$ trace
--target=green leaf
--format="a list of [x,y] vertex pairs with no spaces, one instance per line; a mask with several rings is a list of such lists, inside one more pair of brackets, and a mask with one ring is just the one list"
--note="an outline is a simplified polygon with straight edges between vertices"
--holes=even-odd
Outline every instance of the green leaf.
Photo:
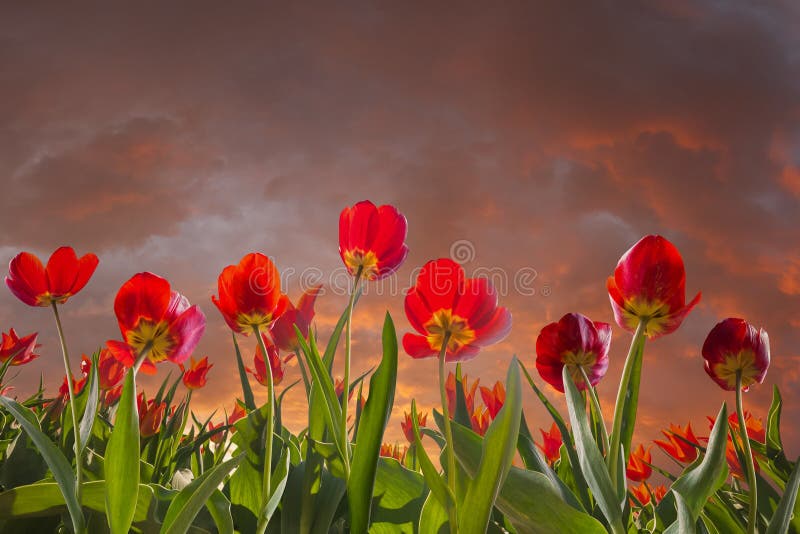
[[92,363],[87,385],[84,391],[88,391],[85,408],[82,418],[79,424],[79,432],[81,452],[85,449],[92,431],[97,412],[99,392],[98,365],[99,351],[92,356]]
[[391,534],[399,531],[406,532],[413,532],[415,524],[420,516],[427,490],[422,476],[418,473],[405,468],[393,458],[380,458],[375,481],[372,505],[372,522],[369,530],[370,534]]
[[587,420],[584,400],[574,383],[568,367],[564,366],[562,373],[570,420],[577,449],[579,464],[579,468],[592,491],[599,507],[612,528],[612,532],[623,532],[622,519],[622,508],[624,501],[620,502],[605,463],[595,441]]
[[250,412],[247,416],[233,424],[237,431],[233,434],[231,440],[237,447],[238,452],[246,454],[246,460],[242,462],[232,476],[229,483],[231,504],[235,507],[239,506],[247,510],[252,514],[251,518],[255,520],[260,512],[262,500],[262,480],[265,457],[263,429],[267,423],[267,414],[268,408],[266,404],[258,409]]
[[231,504],[227,497],[220,491],[214,491],[206,504],[206,506],[213,520],[219,534],[234,534],[234,526],[231,514]]
[[418,454],[418,459],[424,478],[428,485],[432,496],[438,501],[442,508],[446,511],[455,504],[455,496],[450,488],[443,479],[429,457],[424,447],[422,446],[415,400],[412,399],[411,413],[412,423],[415,439],[415,449]]
[[509,471],[516,451],[522,409],[520,375],[516,357],[513,357],[506,378],[507,393],[505,403],[489,427],[483,440],[481,461],[473,479],[469,482],[463,503],[459,503],[459,523],[460,531],[466,534],[475,533],[485,533],[495,501]]
[[247,375],[238,342],[236,338],[236,334],[232,331],[232,337],[235,349],[236,359],[240,382],[241,384],[245,406],[248,412],[256,409],[256,406],[253,393]]
[[34,413],[10,398],[0,396],[0,404],[11,413],[21,427],[29,436],[47,463],[62,494],[70,515],[74,531],[82,533],[85,529],[85,518],[76,494],[76,482],[72,467],[63,454],[47,436],[41,431]]
[[182,534],[188,530],[196,516],[231,471],[238,466],[246,454],[241,454],[208,470],[185,487],[173,499],[169,507],[161,529],[162,534]]
[[369,391],[359,426],[353,457],[351,474],[348,483],[347,494],[350,512],[351,532],[358,533],[365,532],[369,529],[373,490],[382,440],[385,428],[392,410],[397,376],[398,356],[398,346],[395,328],[388,311],[385,316],[382,336],[383,356],[380,364],[370,380]]
[[793,468],[785,455],[780,432],[780,425],[782,406],[782,400],[781,395],[777,386],[773,386],[773,396],[767,419],[765,453],[774,467],[779,471],[782,478],[782,482],[785,482]]
[[693,534],[696,532],[695,523],[695,518],[692,517],[692,513],[689,507],[685,502],[680,493],[676,492],[673,494],[678,516],[677,521],[673,522],[665,531],[664,534]]
[[280,503],[282,497],[286,486],[289,470],[290,463],[288,447],[284,447],[275,470],[272,474],[270,492],[270,497],[265,507],[261,513],[267,523],[268,523]]
[[128,534],[133,518],[134,508],[129,504],[137,499],[140,476],[139,455],[139,447],[140,435],[134,370],[130,369],[126,375],[121,397],[117,408],[115,424],[107,445],[104,463],[106,486],[106,498],[107,518],[112,534]]
[[773,515],[768,528],[766,534],[778,534],[787,532],[794,513],[797,507],[797,503],[798,489],[800,489],[800,458],[796,462],[790,478],[787,484],[782,497]]

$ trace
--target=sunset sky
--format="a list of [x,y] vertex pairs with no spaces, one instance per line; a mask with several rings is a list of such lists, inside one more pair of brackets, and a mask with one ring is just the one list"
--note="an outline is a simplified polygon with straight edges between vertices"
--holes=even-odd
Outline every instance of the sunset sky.
[[[137,271],[151,271],[165,277],[208,315],[208,329],[196,353],[212,360],[208,386],[192,398],[198,413],[231,408],[240,391],[229,331],[210,299],[222,268],[254,250],[270,255],[282,272],[293,301],[310,282],[325,282],[315,325],[323,342],[345,304],[337,225],[340,209],[362,199],[394,205],[409,218],[409,259],[392,280],[368,288],[354,316],[354,373],[359,374],[379,360],[379,326],[388,308],[401,334],[411,329],[403,312],[403,296],[415,270],[429,259],[458,255],[469,275],[488,274],[500,285],[501,301],[514,314],[512,335],[465,364],[464,370],[487,386],[502,378],[514,353],[535,375],[535,339],[543,326],[570,311],[614,323],[605,284],[620,255],[645,234],[658,233],[673,241],[685,258],[688,297],[702,290],[702,301],[675,333],[647,344],[636,442],[657,438],[659,428],[691,421],[699,435],[707,435],[707,420],[732,393],[722,391],[704,372],[699,348],[714,323],[735,315],[769,331],[773,360],[765,381],[745,396],[746,406],[765,420],[774,384],[784,395],[784,436],[790,458],[800,454],[800,124],[800,6],[790,0],[759,3],[665,0],[637,2],[508,2],[414,7],[406,2],[279,7],[253,3],[99,4],[93,9],[62,3],[47,8],[6,2],[0,12],[0,262],[25,249],[45,258],[60,244],[100,256],[100,264],[88,287],[63,307],[63,319],[73,359],[120,335],[111,306],[118,287]],[[20,396],[34,389],[42,372],[51,392],[64,375],[50,311],[23,305],[4,288],[0,292],[0,329],[40,333],[40,359],[18,370],[14,383]],[[398,389],[387,439],[403,440],[398,421],[414,397],[426,411],[437,405],[436,360],[415,361],[401,352]],[[631,335],[614,326],[609,373],[597,389],[609,417]],[[285,420],[294,431],[304,427],[306,399],[298,387],[286,396]],[[531,428],[549,427],[550,421],[526,385],[524,406]],[[149,393],[174,365],[164,363],[157,378],[140,381]],[[240,338],[249,364],[256,340]],[[548,395],[563,407],[562,396],[547,386]],[[284,383],[301,377],[294,365]]]

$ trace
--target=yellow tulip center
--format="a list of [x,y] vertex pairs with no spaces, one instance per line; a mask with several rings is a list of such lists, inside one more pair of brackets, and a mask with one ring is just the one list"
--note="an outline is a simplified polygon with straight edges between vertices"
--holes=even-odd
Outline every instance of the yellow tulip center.
[[440,351],[446,334],[449,334],[447,346],[448,351],[453,352],[462,346],[471,343],[475,338],[475,331],[469,327],[467,319],[452,314],[452,309],[441,309],[434,312],[432,318],[424,325],[425,329],[428,333],[427,340],[431,348]]
[[168,324],[164,321],[156,323],[146,320],[141,320],[134,329],[127,333],[127,342],[133,349],[137,356],[148,350],[148,358],[154,362],[160,362],[167,358],[170,350],[174,344],[173,340],[169,332]]
[[635,330],[638,326],[641,319],[645,319],[647,322],[645,329],[645,336],[652,337],[659,334],[664,330],[670,315],[670,309],[668,304],[660,301],[649,301],[637,298],[626,301],[624,308],[624,317],[626,324],[630,329]]
[[361,277],[371,280],[377,276],[378,268],[378,259],[376,255],[373,251],[364,251],[360,249],[353,249],[351,250],[346,250],[344,254],[344,260],[349,272],[354,275],[361,267]]
[[736,389],[736,378],[737,372],[741,370],[742,378],[742,387],[745,389],[754,383],[759,373],[755,360],[755,353],[751,350],[743,350],[736,353],[730,353],[725,355],[723,361],[713,366],[713,371],[716,376],[726,381],[731,389]]
[[562,354],[562,361],[567,367],[572,377],[574,383],[578,385],[584,382],[581,370],[582,368],[586,371],[588,377],[588,372],[595,363],[597,359],[596,355],[591,352],[587,353],[582,351],[578,352],[569,351]]

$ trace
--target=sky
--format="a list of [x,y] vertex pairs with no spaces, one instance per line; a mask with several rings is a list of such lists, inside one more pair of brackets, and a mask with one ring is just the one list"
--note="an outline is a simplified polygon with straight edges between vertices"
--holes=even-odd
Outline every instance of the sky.
[[[192,397],[199,414],[230,409],[241,394],[229,330],[211,301],[219,272],[253,250],[269,255],[283,274],[285,290],[294,301],[309,284],[324,282],[314,326],[324,342],[347,301],[336,226],[341,209],[363,199],[396,206],[407,218],[410,255],[394,278],[368,287],[354,314],[353,372],[357,375],[378,363],[380,326],[385,310],[391,312],[400,335],[411,329],[403,311],[403,295],[417,269],[430,259],[454,256],[471,276],[488,275],[495,281],[515,324],[509,337],[463,365],[465,372],[488,386],[502,378],[515,353],[543,386],[535,370],[535,342],[541,327],[572,311],[613,324],[605,283],[620,256],[644,234],[662,234],[679,248],[686,264],[688,297],[702,290],[702,300],[676,332],[647,344],[635,442],[648,442],[670,423],[692,423],[699,436],[708,434],[707,416],[735,400],[705,375],[700,350],[706,334],[723,317],[742,317],[769,332],[773,359],[766,380],[745,395],[745,407],[765,419],[774,384],[784,396],[784,437],[789,457],[800,455],[800,372],[800,32],[800,8],[796,2],[640,1],[466,3],[459,6],[365,3],[284,5],[209,2],[82,5],[3,3],[0,14],[0,263],[25,250],[45,258],[61,244],[99,255],[100,264],[88,286],[61,309],[73,361],[120,335],[112,307],[119,286],[137,271],[155,271],[205,311],[209,326],[195,354],[212,362],[208,385]],[[13,382],[20,396],[36,387],[41,373],[52,392],[64,374],[50,311],[25,306],[5,290],[0,292],[0,329],[39,333],[41,358],[18,370]],[[413,397],[427,411],[438,405],[435,359],[413,360],[401,352],[394,409],[386,441],[404,441],[398,424]],[[631,335],[614,325],[609,372],[597,389],[609,418]],[[304,427],[306,400],[299,386],[286,395],[283,420],[295,431]],[[522,392],[529,426],[550,428],[549,418],[526,384]],[[150,393],[175,365],[164,363],[155,379],[145,377],[139,384]],[[240,338],[245,358],[251,363],[256,340]],[[547,395],[563,409],[563,396],[548,386]],[[285,385],[301,377],[296,365],[288,369]],[[266,399],[264,388],[253,382],[259,400]]]

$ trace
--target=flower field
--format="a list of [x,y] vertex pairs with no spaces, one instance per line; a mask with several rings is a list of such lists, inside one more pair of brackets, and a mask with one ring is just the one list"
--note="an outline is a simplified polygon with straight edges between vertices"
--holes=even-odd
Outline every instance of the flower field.
[[[280,274],[268,255],[253,251],[221,271],[209,315],[179,292],[180,283],[143,271],[121,284],[113,305],[120,338],[104,342],[93,355],[72,355],[59,313],[90,283],[100,259],[90,253],[80,257],[69,246],[55,250],[46,263],[24,251],[11,260],[5,285],[23,303],[53,315],[63,358],[51,365],[64,373],[60,390],[18,395],[9,381],[37,356],[37,333],[4,332],[0,349],[0,532],[325,533],[329,532],[494,533],[800,533],[799,462],[785,455],[781,437],[781,396],[776,386],[768,414],[753,414],[745,407],[745,392],[762,384],[771,362],[768,333],[741,318],[722,318],[699,348],[711,386],[731,392],[705,429],[663,421],[663,438],[652,443],[634,443],[640,382],[649,340],[672,334],[691,317],[701,293],[687,301],[685,264],[677,248],[662,236],[646,235],[623,254],[606,284],[615,322],[631,336],[622,376],[608,376],[612,326],[573,311],[540,329],[534,367],[510,357],[505,380],[486,388],[462,373],[460,362],[480,357],[482,349],[502,341],[513,328],[512,315],[488,278],[468,278],[461,265],[446,257],[424,263],[403,300],[410,331],[399,334],[388,312],[383,320],[381,361],[372,371],[356,377],[351,371],[353,313],[366,286],[395,274],[408,255],[406,217],[392,206],[362,201],[340,212],[339,253],[351,280],[348,303],[328,340],[316,337],[314,306],[321,286],[310,287],[294,302],[282,291]],[[210,321],[224,322],[231,331],[231,359],[235,359],[242,393],[235,405],[218,407],[224,422],[201,418],[191,409],[192,391],[205,387],[212,364],[192,354]],[[430,413],[394,405],[399,358],[436,358],[439,407]],[[282,424],[281,402],[291,388],[303,389],[308,402],[307,425],[294,434]],[[180,377],[166,379],[155,393],[137,389],[137,374],[154,372],[161,366],[176,366]],[[383,437],[393,408],[405,411],[402,429],[408,445],[388,444]],[[601,380],[619,385],[613,412],[603,413],[595,388]],[[551,416],[546,420],[527,420],[522,408],[524,396],[537,399]],[[287,385],[285,365],[296,358],[302,379]],[[250,377],[268,392],[268,400],[259,407],[251,388]],[[650,451],[656,446],[672,459],[669,465],[655,465]],[[559,413],[549,395],[565,395],[567,413]],[[341,357],[342,378],[332,375],[335,359]]]

